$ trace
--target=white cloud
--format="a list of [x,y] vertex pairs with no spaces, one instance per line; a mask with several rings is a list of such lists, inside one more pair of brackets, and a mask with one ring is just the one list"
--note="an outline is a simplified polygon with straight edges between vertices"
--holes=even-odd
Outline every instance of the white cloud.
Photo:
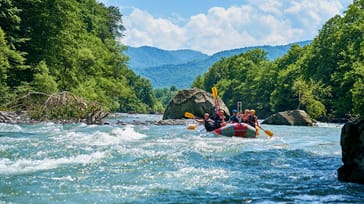
[[318,31],[325,22],[330,18],[346,9],[339,0],[322,0],[318,1],[306,0],[250,0],[247,4],[239,6],[235,6],[227,8],[217,7],[210,8],[207,12],[192,16],[181,26],[168,19],[155,18],[146,11],[135,9],[130,15],[124,16],[123,21],[126,28],[126,36],[122,41],[125,45],[136,46],[148,45],[170,50],[187,48],[201,51],[210,54],[227,49],[231,49],[257,45],[272,45],[285,44],[298,41],[312,39],[318,34]]
[[134,11],[128,16],[124,18],[124,26],[127,28],[126,35],[122,41],[125,41],[125,44],[133,46],[137,46],[146,45],[158,47],[168,49],[178,49],[183,45],[181,44],[184,40],[184,29],[177,26],[167,19],[155,18],[148,13],[144,11],[138,9],[134,9]]

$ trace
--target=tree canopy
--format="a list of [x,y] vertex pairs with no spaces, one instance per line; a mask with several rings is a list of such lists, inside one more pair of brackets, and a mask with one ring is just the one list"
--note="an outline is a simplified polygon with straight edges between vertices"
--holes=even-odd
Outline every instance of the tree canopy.
[[102,104],[106,110],[128,112],[126,111],[149,112],[155,108],[156,101],[150,81],[137,75],[127,67],[128,57],[121,52],[127,48],[117,41],[123,34],[124,28],[122,22],[122,15],[116,7],[107,7],[103,4],[93,0],[0,0],[1,9],[0,22],[0,74],[1,94],[0,101],[4,104],[23,94],[32,91],[38,91],[49,93],[69,91],[80,97]]

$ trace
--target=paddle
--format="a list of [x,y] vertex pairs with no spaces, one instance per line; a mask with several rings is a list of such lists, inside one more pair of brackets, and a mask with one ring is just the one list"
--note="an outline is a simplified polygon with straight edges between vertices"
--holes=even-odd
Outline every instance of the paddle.
[[216,112],[220,109],[217,97],[217,89],[214,85],[214,87],[212,87],[212,92],[215,102]]
[[187,127],[187,129],[191,130],[195,130],[198,125],[199,124],[189,124]]
[[270,137],[274,136],[273,135],[273,133],[271,131],[263,129],[261,126],[260,128]]
[[256,135],[259,136],[260,134],[259,130],[260,132],[260,128],[257,126],[255,127],[256,131]]
[[194,119],[195,117],[192,113],[186,112],[185,111],[184,116],[187,118]]
[[214,87],[212,87],[212,93],[215,100],[217,99],[217,89],[214,85]]
[[[184,115],[186,118],[195,119],[195,117],[192,113],[186,112],[185,111]],[[192,130],[197,129],[195,128],[199,125],[197,124],[189,124],[187,128],[187,129]]]

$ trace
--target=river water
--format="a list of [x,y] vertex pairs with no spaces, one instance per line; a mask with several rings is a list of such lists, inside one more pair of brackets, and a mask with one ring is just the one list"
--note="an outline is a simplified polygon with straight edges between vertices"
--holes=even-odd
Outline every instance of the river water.
[[139,115],[117,114],[116,118],[110,119],[111,125],[97,126],[88,126],[84,124],[71,124],[66,125],[50,123],[28,125],[0,124],[0,203],[364,203],[364,185],[340,182],[337,178],[337,170],[342,164],[341,157],[340,136],[342,125],[332,124],[320,124],[315,127],[300,127],[265,125],[263,127],[273,132],[275,136],[268,138],[262,131],[259,137],[252,139],[222,137],[205,132],[201,125],[195,130],[189,130],[183,125],[169,126],[143,125],[116,125],[115,121],[131,122],[161,120],[161,115]]

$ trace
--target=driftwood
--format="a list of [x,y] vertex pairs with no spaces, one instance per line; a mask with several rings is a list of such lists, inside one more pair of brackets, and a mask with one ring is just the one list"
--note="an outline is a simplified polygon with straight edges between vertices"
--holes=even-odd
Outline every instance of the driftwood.
[[103,124],[103,122],[102,120],[107,117],[109,113],[108,112],[104,112],[101,108],[95,107],[95,109],[94,110],[89,112],[87,115],[85,123],[86,122],[88,124]]
[[15,114],[7,112],[4,112],[0,111],[0,122],[3,123],[16,123],[15,120]]
[[[40,92],[31,92],[19,98],[13,102],[7,105],[7,109],[17,111],[25,111],[29,114],[30,119],[40,121],[50,121],[66,123],[75,122],[84,122],[88,124],[102,124],[103,119],[108,116],[108,112],[104,111],[101,106],[95,103],[87,103],[84,99],[80,98],[69,92],[65,91],[55,94],[48,94]],[[7,116],[2,114],[4,121],[12,121],[8,118],[4,118]]]
[[41,92],[30,92],[5,105],[5,107],[9,110],[15,110],[20,111],[25,110],[29,110],[39,104],[45,102],[43,101],[51,95]]

